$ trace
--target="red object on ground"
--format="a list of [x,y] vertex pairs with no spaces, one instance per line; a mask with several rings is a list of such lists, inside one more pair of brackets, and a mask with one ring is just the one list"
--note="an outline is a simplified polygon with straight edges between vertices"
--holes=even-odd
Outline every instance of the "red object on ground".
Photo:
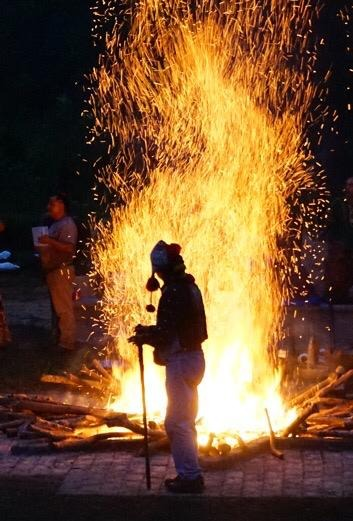
[[2,302],[1,295],[0,296],[0,347],[2,347],[11,342],[11,335],[9,329],[7,325],[4,307]]

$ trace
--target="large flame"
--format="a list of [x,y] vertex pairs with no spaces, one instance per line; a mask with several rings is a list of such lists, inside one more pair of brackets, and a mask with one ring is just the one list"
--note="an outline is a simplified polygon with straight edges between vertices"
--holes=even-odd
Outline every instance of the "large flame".
[[[264,407],[268,408],[276,430],[285,425],[295,412],[286,410],[280,392],[280,374],[274,368],[272,355],[280,337],[284,305],[289,293],[287,273],[294,260],[283,247],[283,243],[298,236],[303,225],[308,226],[311,211],[317,209],[319,198],[303,205],[302,195],[315,187],[313,162],[304,132],[315,91],[311,76],[316,55],[309,52],[310,26],[315,13],[306,1],[271,0],[205,1],[188,8],[188,2],[168,0],[142,0],[129,12],[130,2],[119,2],[121,25],[113,24],[118,2],[106,1],[97,4],[97,20],[105,19],[108,27],[99,66],[92,73],[91,111],[96,119],[91,138],[108,142],[109,162],[99,170],[99,178],[120,203],[110,206],[110,224],[96,223],[97,235],[93,249],[94,271],[103,283],[103,316],[123,362],[114,369],[122,385],[122,395],[113,407],[132,412],[140,410],[139,376],[136,355],[126,341],[136,323],[152,323],[145,310],[146,300],[145,282],[150,273],[149,252],[159,239],[181,243],[188,270],[194,274],[204,296],[210,338],[205,344],[207,371],[200,389],[200,415],[205,432],[237,432],[247,438],[266,430]],[[150,412],[163,415],[165,406],[164,373],[154,365],[149,352],[146,362],[148,405]]]

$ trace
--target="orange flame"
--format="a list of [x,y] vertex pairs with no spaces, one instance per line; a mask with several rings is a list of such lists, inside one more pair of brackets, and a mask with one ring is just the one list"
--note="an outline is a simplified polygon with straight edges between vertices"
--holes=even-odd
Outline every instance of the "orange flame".
[[[279,246],[279,239],[289,234],[299,237],[301,226],[310,226],[311,216],[324,201],[319,192],[310,205],[299,204],[301,195],[315,188],[313,163],[304,132],[315,90],[311,76],[315,54],[309,52],[310,22],[315,13],[306,1],[268,0],[246,0],[218,2],[204,1],[192,12],[184,1],[141,0],[133,12],[125,11],[124,24],[131,20],[128,37],[116,26],[105,35],[106,48],[92,76],[93,89],[90,102],[95,121],[91,139],[109,136],[110,165],[100,169],[99,179],[125,203],[110,208],[110,224],[96,221],[97,237],[93,249],[94,271],[103,282],[103,317],[125,362],[124,367],[115,367],[116,377],[122,381],[122,395],[113,407],[134,412],[140,409],[139,378],[136,355],[126,341],[136,323],[147,323],[145,282],[150,273],[149,252],[159,239],[181,243],[187,266],[195,276],[204,296],[208,320],[209,338],[205,346],[207,368],[205,378],[200,387],[200,411],[203,432],[238,432],[247,439],[267,430],[264,409],[268,407],[275,430],[283,427],[295,416],[295,411],[287,411],[280,394],[280,373],[274,369],[269,356],[270,347],[278,343],[283,316],[284,303],[289,294],[285,273],[292,265]],[[146,363],[149,412],[162,416],[165,406],[164,375],[149,357]],[[111,16],[115,2],[104,1],[106,19]],[[294,203],[299,210],[294,220],[290,209]],[[296,64],[291,63],[293,53],[297,55]],[[143,164],[137,172],[137,159]]]

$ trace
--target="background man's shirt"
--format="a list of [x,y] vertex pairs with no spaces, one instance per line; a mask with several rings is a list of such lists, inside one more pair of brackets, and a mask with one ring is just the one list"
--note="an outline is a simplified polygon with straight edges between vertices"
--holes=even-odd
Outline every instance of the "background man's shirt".
[[49,245],[49,246],[41,249],[42,264],[45,271],[51,271],[58,268],[72,264],[74,257],[75,257],[78,234],[77,227],[73,219],[69,216],[66,216],[61,219],[53,223],[49,228],[49,237],[63,243],[68,243],[74,246],[72,253],[62,252],[58,251]]

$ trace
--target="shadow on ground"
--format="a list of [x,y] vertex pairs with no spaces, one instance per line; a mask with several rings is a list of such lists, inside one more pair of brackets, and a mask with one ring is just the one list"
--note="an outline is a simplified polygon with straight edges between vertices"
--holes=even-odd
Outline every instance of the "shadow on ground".
[[17,480],[12,482],[1,483],[0,510],[1,519],[5,521],[48,521],[82,521],[179,521],[277,521],[312,521],[316,519],[323,521],[350,521],[353,517],[353,507],[351,499],[342,500],[309,498],[303,499],[288,499],[269,498],[265,500],[257,498],[240,499],[173,496],[160,498],[152,497],[128,497],[122,498],[82,496],[56,496],[54,491],[56,487],[55,481],[44,484]]

